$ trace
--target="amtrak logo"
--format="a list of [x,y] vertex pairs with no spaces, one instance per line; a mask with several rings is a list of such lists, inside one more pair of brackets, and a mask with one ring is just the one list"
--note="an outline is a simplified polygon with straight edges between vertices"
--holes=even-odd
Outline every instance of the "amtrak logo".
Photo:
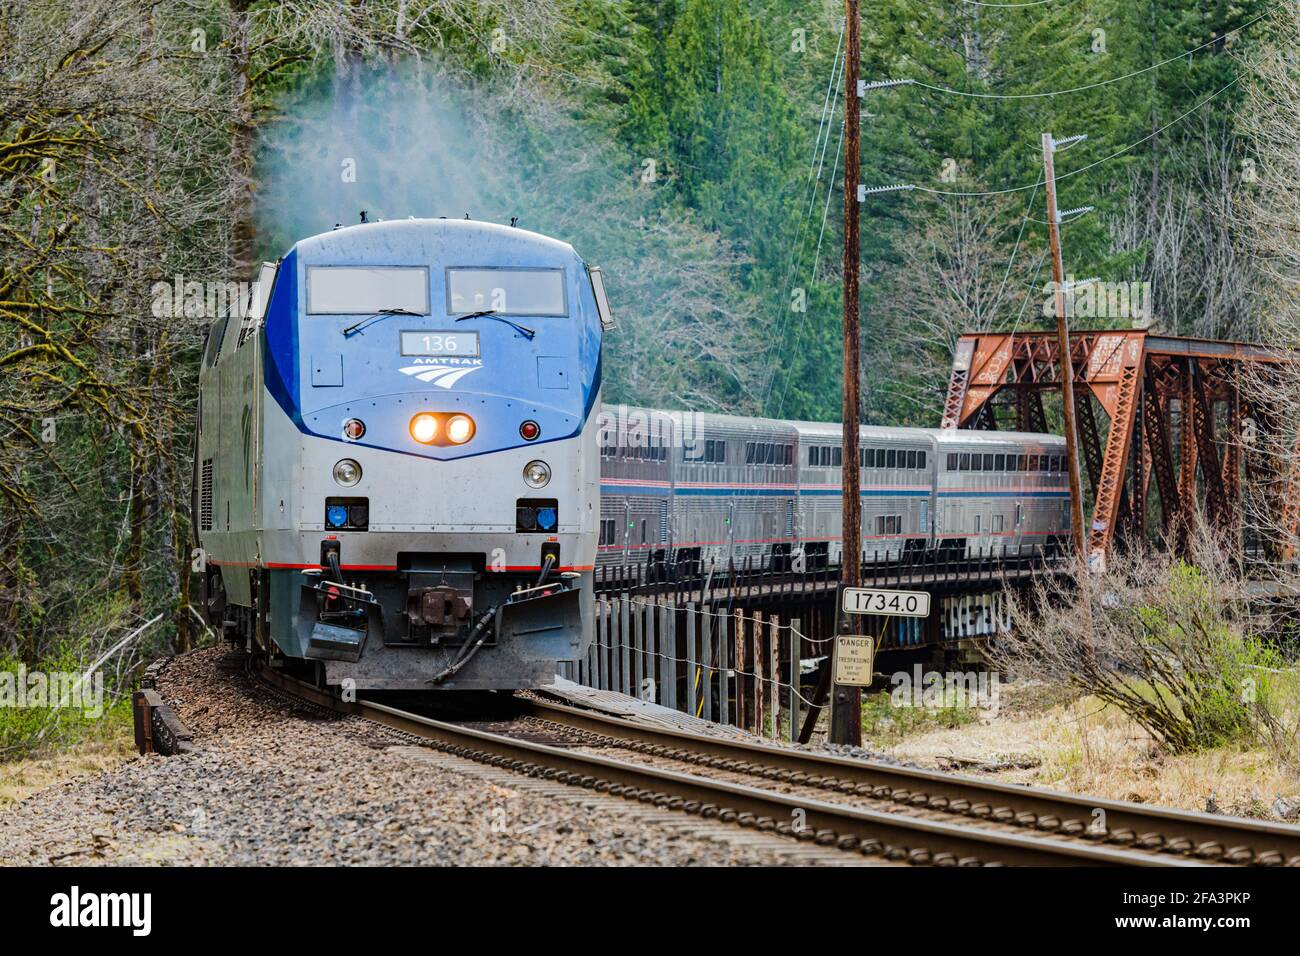
[[461,360],[464,364],[451,364],[457,360],[440,359],[435,362],[400,367],[400,371],[421,381],[435,385],[445,389],[450,389],[461,379],[482,367],[481,360]]

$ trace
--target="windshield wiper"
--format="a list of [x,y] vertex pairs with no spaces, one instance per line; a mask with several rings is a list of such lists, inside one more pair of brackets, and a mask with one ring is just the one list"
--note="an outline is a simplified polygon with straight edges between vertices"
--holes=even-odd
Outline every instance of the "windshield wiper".
[[497,314],[496,309],[471,312],[457,317],[454,321],[458,322],[474,318],[485,317],[494,319],[510,326],[528,340],[532,340],[536,336],[536,331],[521,325]]
[[348,337],[374,322],[391,315],[401,315],[421,317],[422,314],[403,308],[389,308],[380,310],[342,330],[343,336]]

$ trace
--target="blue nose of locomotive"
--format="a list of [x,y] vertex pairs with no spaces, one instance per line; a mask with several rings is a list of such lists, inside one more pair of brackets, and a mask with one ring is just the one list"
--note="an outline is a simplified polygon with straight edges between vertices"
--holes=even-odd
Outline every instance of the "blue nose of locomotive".
[[410,220],[353,226],[299,242],[282,265],[267,315],[267,388],[301,431],[313,436],[438,460],[451,460],[570,438],[579,434],[599,392],[600,321],[586,265],[567,244],[519,229],[457,220]]

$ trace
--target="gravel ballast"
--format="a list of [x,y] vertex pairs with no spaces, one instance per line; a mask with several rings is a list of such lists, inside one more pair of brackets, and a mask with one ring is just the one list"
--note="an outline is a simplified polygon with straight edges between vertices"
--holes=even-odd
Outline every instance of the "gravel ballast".
[[443,757],[364,720],[341,719],[299,706],[246,677],[240,656],[221,647],[177,657],[165,668],[157,687],[194,735],[194,752],[171,757],[137,757],[114,769],[47,789],[0,813],[0,864],[19,865],[752,865],[822,862],[795,841],[703,826],[698,819],[609,800],[594,802],[580,788],[558,788]]

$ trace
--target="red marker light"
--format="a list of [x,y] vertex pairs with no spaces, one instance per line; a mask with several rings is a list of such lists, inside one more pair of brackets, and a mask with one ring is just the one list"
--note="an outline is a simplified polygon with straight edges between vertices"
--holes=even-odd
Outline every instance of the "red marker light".
[[363,437],[366,431],[366,426],[360,419],[349,419],[344,423],[343,430],[344,436],[348,439],[354,441],[358,440]]
[[536,440],[540,435],[540,427],[537,422],[530,420],[526,420],[520,425],[519,430],[521,437],[528,441]]

